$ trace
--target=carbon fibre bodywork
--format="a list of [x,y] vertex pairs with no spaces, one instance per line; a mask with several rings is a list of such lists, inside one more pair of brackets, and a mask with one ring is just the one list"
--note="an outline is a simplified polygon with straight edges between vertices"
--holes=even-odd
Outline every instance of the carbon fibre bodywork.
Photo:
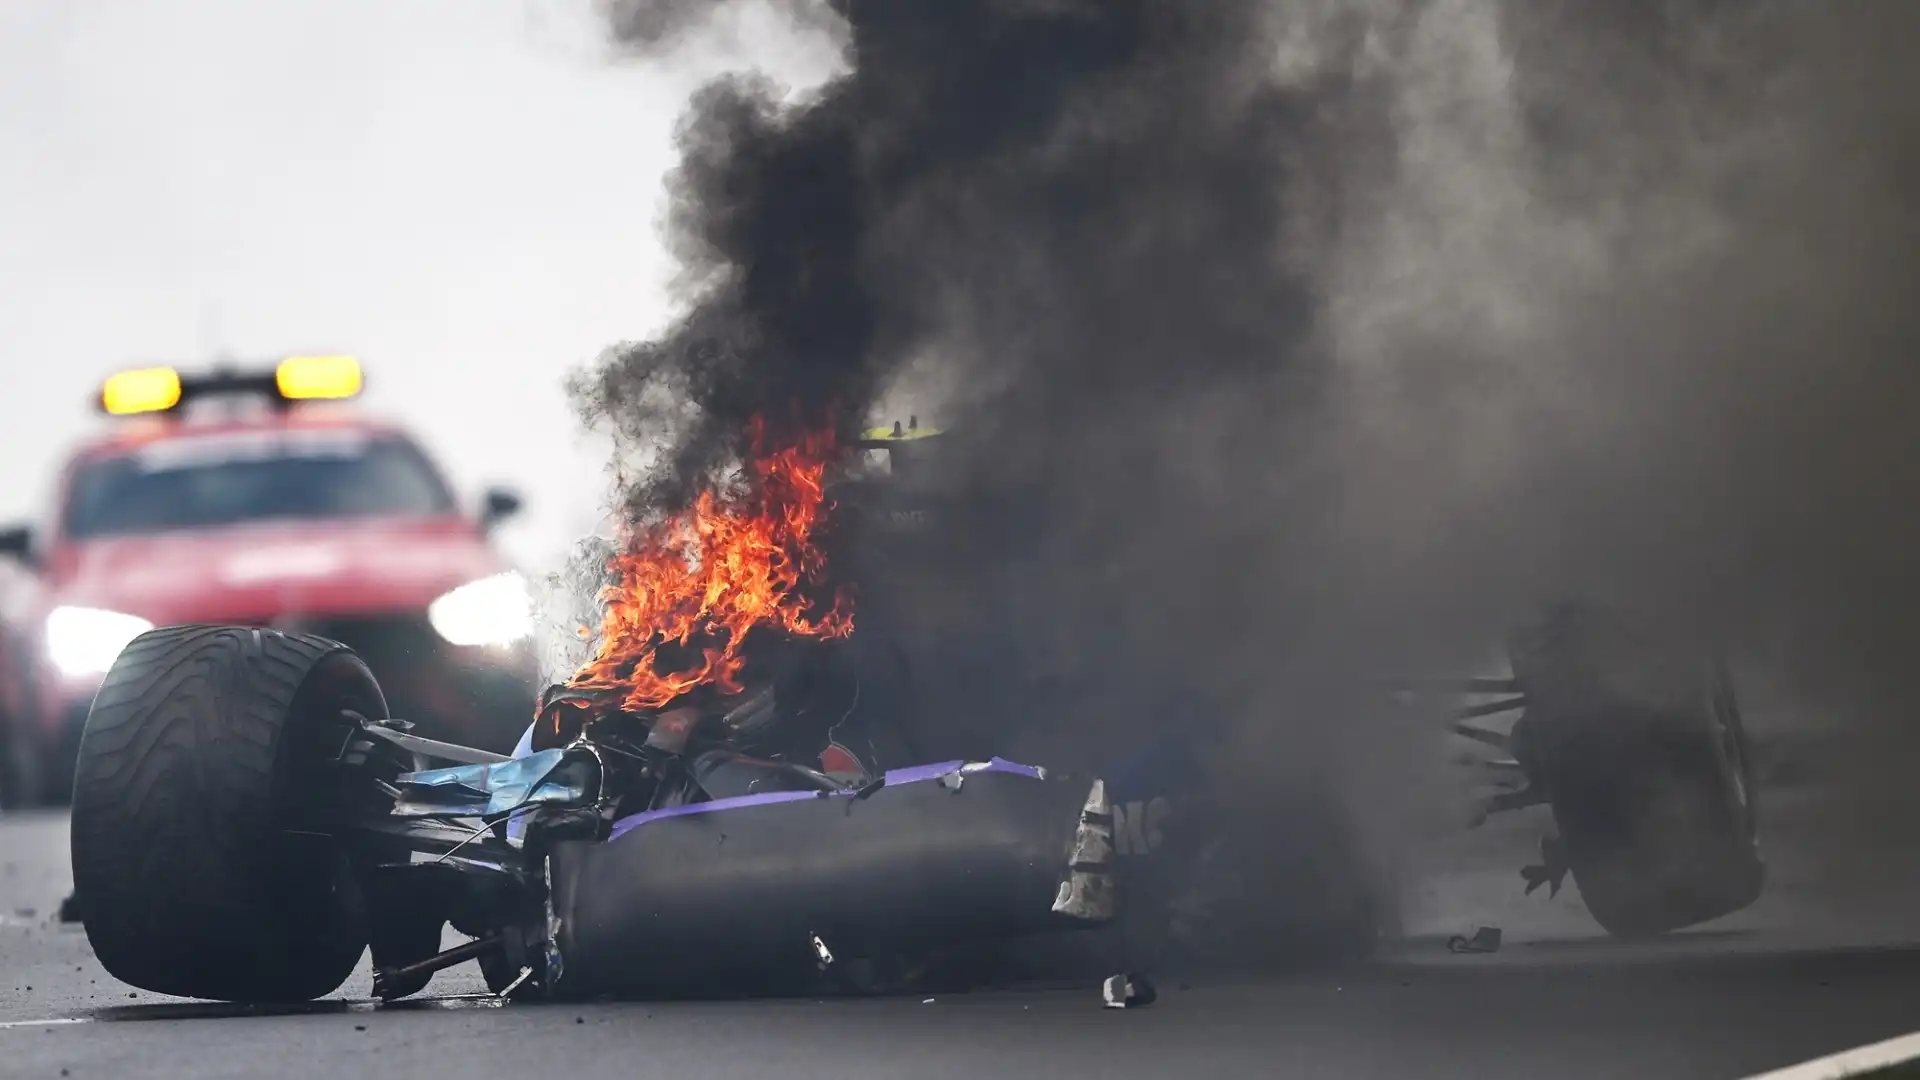
[[556,845],[551,855],[554,943],[564,968],[548,974],[549,991],[568,998],[606,994],[706,994],[808,986],[849,961],[878,959],[959,943],[1094,926],[1113,917],[1111,820],[1100,781],[1050,779],[1036,769],[998,761],[893,771],[877,788],[831,792],[778,792],[637,814],[618,823],[606,842],[570,841]]

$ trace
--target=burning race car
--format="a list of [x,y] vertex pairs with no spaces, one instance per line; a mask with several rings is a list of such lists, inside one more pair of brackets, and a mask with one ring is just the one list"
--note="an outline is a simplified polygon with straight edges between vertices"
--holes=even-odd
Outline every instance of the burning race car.
[[[870,705],[847,594],[815,587],[831,443],[758,456],[749,483],[636,532],[614,556],[596,652],[569,680],[548,690],[511,757],[426,738],[392,715],[382,686],[352,649],[324,637],[260,627],[182,626],[147,631],[126,647],[105,677],[81,742],[72,831],[74,872],[93,949],[115,977],[155,992],[239,1001],[300,1000],[333,992],[371,946],[378,997],[418,993],[437,970],[474,960],[501,996],[555,997],[923,988],[966,977],[1004,942],[1106,969],[1138,967],[1292,919],[1307,940],[1350,954],[1371,944],[1388,918],[1338,839],[1338,821],[1305,801],[1284,829],[1235,823],[1232,798],[1192,769],[1184,730],[1098,770],[1075,774],[993,757],[919,761],[896,693]],[[1571,871],[1596,917],[1615,934],[1652,934],[1714,917],[1752,902],[1762,882],[1740,719],[1720,667],[1599,608],[1567,606],[1513,637],[1513,680],[1459,687],[1499,695],[1477,714],[1526,710],[1509,735],[1461,724],[1461,731],[1508,749],[1519,783],[1491,809],[1548,802],[1564,836],[1545,878]],[[1233,874],[1254,842],[1272,866],[1274,831],[1298,838],[1269,888]],[[446,925],[472,940],[442,952]]]
[[63,471],[55,511],[45,528],[0,531],[0,553],[11,557],[0,581],[0,756],[0,793],[14,806],[67,799],[83,722],[100,681],[122,646],[155,625],[209,622],[303,630],[352,644],[381,676],[391,701],[435,734],[505,751],[526,723],[536,691],[526,586],[486,541],[489,530],[519,507],[511,492],[494,491],[477,517],[462,512],[440,471],[404,431],[343,411],[362,388],[361,366],[349,356],[294,357],[256,370],[185,376],[170,367],[121,372],[106,381],[97,404],[117,426],[77,452]]

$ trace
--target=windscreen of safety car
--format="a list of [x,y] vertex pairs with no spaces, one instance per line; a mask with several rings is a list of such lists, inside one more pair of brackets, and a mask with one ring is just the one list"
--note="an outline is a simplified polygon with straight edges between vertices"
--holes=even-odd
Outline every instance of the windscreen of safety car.
[[436,471],[414,444],[404,438],[349,431],[281,431],[214,434],[165,439],[122,454],[94,459],[81,465],[73,475],[64,523],[66,535],[75,539],[221,526],[267,520],[431,516],[456,512],[453,497]]

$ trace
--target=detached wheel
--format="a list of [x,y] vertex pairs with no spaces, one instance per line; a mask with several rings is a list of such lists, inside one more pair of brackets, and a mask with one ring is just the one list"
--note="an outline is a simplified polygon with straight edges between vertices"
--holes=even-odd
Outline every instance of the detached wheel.
[[1514,636],[1510,644],[1511,663],[1527,702],[1515,750],[1535,782],[1544,785],[1563,843],[1568,867],[1590,912],[1603,928],[1615,936],[1650,936],[1716,918],[1749,906],[1762,891],[1765,873],[1757,842],[1753,776],[1744,729],[1725,668],[1716,657],[1666,640],[1649,625],[1596,606],[1567,603]]
[[126,647],[99,689],[79,745],[72,822],[72,860],[87,935],[103,966],[119,980],[158,993],[233,1001],[293,1001],[325,996],[346,981],[369,940],[346,845],[331,834],[327,813],[335,792],[334,762],[352,729],[341,709],[380,719],[388,716],[381,692],[367,667],[346,647],[318,637],[244,628],[174,627],[147,632]]

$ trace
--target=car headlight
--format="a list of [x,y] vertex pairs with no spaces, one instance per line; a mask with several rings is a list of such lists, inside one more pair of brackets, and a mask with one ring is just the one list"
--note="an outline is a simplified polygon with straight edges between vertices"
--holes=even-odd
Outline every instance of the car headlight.
[[500,646],[512,644],[528,636],[532,629],[532,604],[530,590],[520,574],[508,572],[474,581],[445,593],[428,605],[428,617],[433,628],[448,642],[457,646]]
[[105,673],[126,645],[139,635],[153,628],[153,622],[136,616],[111,610],[73,606],[60,606],[49,612],[45,624],[45,640],[48,657],[64,676],[74,677]]

